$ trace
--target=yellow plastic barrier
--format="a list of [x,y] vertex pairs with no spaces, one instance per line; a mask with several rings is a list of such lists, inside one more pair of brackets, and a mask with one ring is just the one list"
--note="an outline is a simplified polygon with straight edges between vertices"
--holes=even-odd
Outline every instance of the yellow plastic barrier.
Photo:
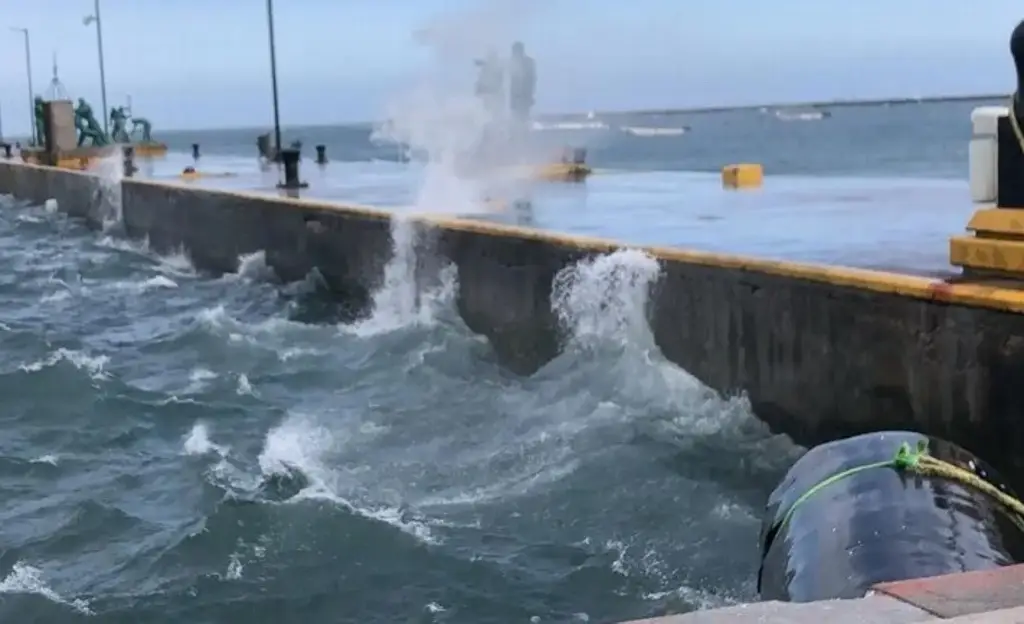
[[722,184],[725,189],[734,189],[757,188],[762,186],[763,182],[763,167],[759,164],[751,164],[735,164],[726,166],[722,170]]
[[536,179],[548,181],[571,181],[575,182],[585,180],[592,172],[591,168],[585,164],[567,163],[553,163],[538,167],[533,174]]

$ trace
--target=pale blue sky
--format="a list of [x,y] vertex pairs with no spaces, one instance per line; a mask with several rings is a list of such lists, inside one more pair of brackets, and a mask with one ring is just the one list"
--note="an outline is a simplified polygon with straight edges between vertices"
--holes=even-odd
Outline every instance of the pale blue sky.
[[[289,0],[275,3],[282,122],[294,125],[378,119],[389,100],[408,88],[437,62],[412,35],[431,23],[445,34],[447,72],[461,71],[469,57],[492,43],[504,50],[511,39],[522,39],[539,66],[538,110],[544,112],[597,109],[669,108],[849,98],[1007,92],[1015,85],[1007,45],[1009,33],[1024,14],[1021,0],[774,0]],[[130,93],[136,113],[150,118],[157,129],[266,125],[272,119],[264,0],[102,0],[109,104],[122,103]],[[99,74],[94,30],[81,22],[92,9],[92,0],[0,0],[0,96],[5,134],[25,131],[29,119],[21,34],[8,30],[9,25],[30,28],[36,92],[46,90],[53,51],[58,53],[61,80],[73,97],[84,96],[99,109]]]

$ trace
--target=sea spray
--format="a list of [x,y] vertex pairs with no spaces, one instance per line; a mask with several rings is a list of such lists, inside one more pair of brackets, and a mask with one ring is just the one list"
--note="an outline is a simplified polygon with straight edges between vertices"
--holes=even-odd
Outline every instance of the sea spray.
[[103,233],[112,233],[118,230],[122,225],[123,214],[122,205],[122,192],[123,166],[120,151],[99,160],[93,169],[97,182],[97,186],[90,209],[90,216],[102,224]]
[[[513,141],[504,129],[508,126],[504,113],[484,106],[472,91],[473,61],[489,51],[507,47],[513,39],[513,27],[525,14],[522,3],[490,2],[468,11],[447,14],[418,30],[415,37],[428,49],[431,60],[422,76],[408,92],[392,101],[386,112],[387,121],[376,128],[373,138],[405,146],[410,156],[418,158],[422,176],[410,214],[471,214],[480,212],[489,199],[496,199],[497,180],[505,193],[509,187],[508,174],[501,175],[501,166],[521,162],[512,148],[526,145],[521,141]],[[392,329],[433,317],[423,307],[418,270],[417,249],[425,253],[432,252],[419,235],[419,229],[409,214],[398,214],[391,221],[392,258],[385,267],[383,284],[374,295],[372,316],[358,326],[362,331]],[[454,279],[441,279],[441,289],[449,287]]]
[[643,348],[655,348],[647,316],[650,289],[662,272],[657,260],[641,250],[622,249],[580,261],[563,269],[556,275],[552,288],[552,309],[572,341],[581,345],[599,341],[614,341],[621,344],[630,343]]

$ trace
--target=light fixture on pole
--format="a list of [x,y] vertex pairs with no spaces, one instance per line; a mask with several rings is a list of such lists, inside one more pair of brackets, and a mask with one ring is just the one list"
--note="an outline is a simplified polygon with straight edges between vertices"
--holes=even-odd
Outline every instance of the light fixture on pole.
[[21,32],[23,36],[24,40],[26,71],[28,87],[28,94],[30,126],[32,141],[32,145],[38,145],[42,138],[37,136],[35,118],[35,107],[32,82],[32,76],[30,46],[30,37],[28,28],[11,27],[11,31]]
[[104,55],[102,33],[102,26],[99,0],[94,0],[94,11],[92,15],[85,16],[82,23],[87,26],[95,23],[97,39],[101,88],[101,101],[103,109],[103,125],[105,134],[109,134],[108,125],[108,120],[110,113],[107,107],[106,87],[104,63]]
[[273,101],[274,127],[275,137],[275,153],[274,160],[279,162],[281,149],[281,136],[279,112],[278,91],[276,67],[276,56],[274,32],[274,24],[272,0],[266,0],[268,24],[270,57],[271,65],[271,74]]

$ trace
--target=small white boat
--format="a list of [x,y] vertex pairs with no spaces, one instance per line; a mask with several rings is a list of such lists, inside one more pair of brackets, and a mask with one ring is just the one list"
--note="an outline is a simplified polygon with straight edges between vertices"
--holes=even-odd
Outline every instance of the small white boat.
[[831,117],[831,113],[827,111],[816,110],[810,111],[795,111],[775,110],[775,118],[784,121],[813,121],[822,120]]
[[597,121],[590,121],[544,122],[534,121],[531,126],[533,131],[570,131],[593,130],[606,130],[610,127],[603,122]]
[[680,136],[686,133],[690,129],[687,127],[656,127],[634,126],[623,126],[619,129],[628,134],[640,137],[669,137]]

